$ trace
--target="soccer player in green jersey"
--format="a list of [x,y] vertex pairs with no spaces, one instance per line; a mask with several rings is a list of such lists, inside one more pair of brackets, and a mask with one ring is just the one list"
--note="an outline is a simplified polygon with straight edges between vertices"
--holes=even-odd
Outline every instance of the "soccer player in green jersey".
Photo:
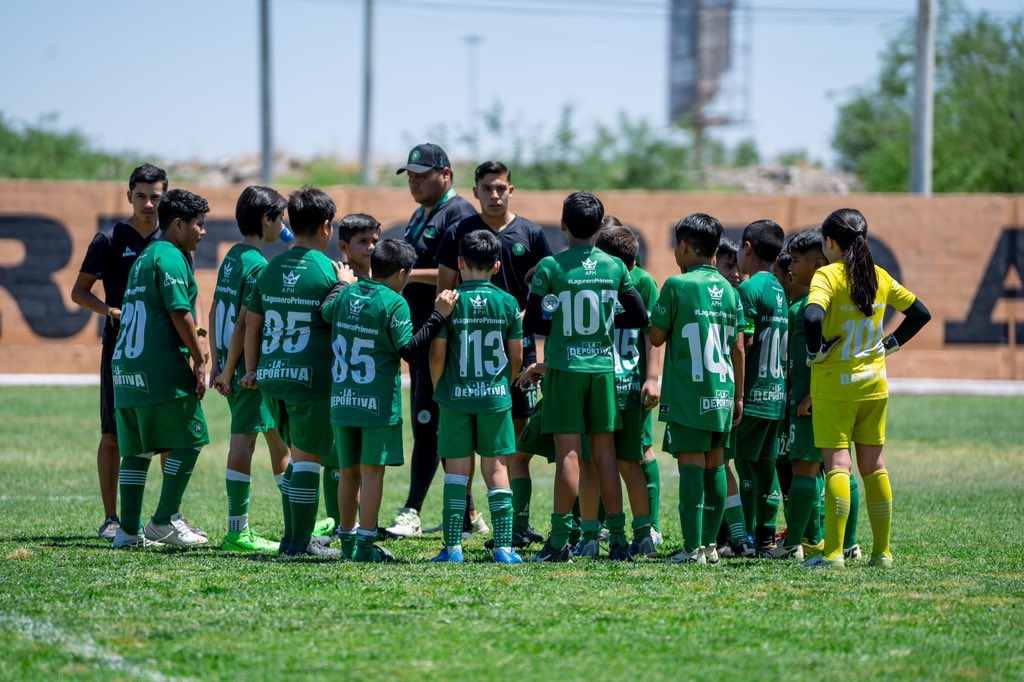
[[357,277],[365,279],[371,277],[371,257],[381,237],[381,223],[372,216],[360,213],[346,215],[338,224],[338,233],[339,247],[348,265]]
[[[192,532],[181,517],[179,506],[202,446],[209,442],[206,420],[200,402],[206,390],[206,356],[200,341],[195,315],[198,286],[183,251],[194,251],[205,233],[204,222],[210,207],[204,198],[180,189],[165,194],[158,208],[160,237],[145,248],[130,271],[121,312],[121,325],[111,359],[119,446],[122,458],[120,471],[121,523],[112,544],[116,548],[162,544],[190,547],[207,543],[207,539]],[[142,504],[148,470],[153,453],[168,451],[159,504],[143,535],[140,531]]]
[[[394,560],[393,554],[375,543],[378,535],[378,520],[385,468],[404,464],[402,421],[400,364],[421,359],[458,297],[455,291],[445,290],[436,297],[434,311],[417,332],[413,333],[409,307],[401,293],[410,276],[416,257],[415,249],[406,242],[388,239],[378,243],[372,253],[370,269],[373,277],[361,279],[351,286],[336,285],[321,308],[320,314],[329,327],[332,354],[330,416],[335,451],[341,470],[339,534],[342,540],[342,556],[356,561],[380,563]],[[358,510],[359,528],[355,525]]]
[[[544,385],[543,431],[554,434],[557,454],[551,534],[534,561],[571,561],[572,552],[568,545],[573,505],[578,492],[581,442],[584,435],[590,435],[592,459],[597,470],[611,536],[610,559],[630,561],[614,442],[616,408],[613,345],[613,327],[640,328],[648,324],[647,312],[624,264],[593,246],[592,239],[600,228],[605,209],[597,197],[584,191],[568,195],[563,204],[561,227],[570,245],[567,251],[542,259],[534,275],[524,320],[524,332],[547,335],[545,350],[547,370]],[[616,317],[616,302],[624,311]]]
[[785,292],[770,268],[780,254],[784,235],[782,228],[772,220],[758,220],[744,228],[738,258],[741,271],[750,277],[739,285],[738,290],[744,309],[744,332],[746,347],[743,419],[734,432],[736,439],[736,462],[741,481],[750,480],[753,484],[751,505],[744,504],[748,533],[753,529],[756,551],[763,556],[775,547],[775,524],[781,498],[775,466],[778,447],[778,428],[786,407],[784,352],[788,330],[788,305]]
[[737,293],[711,263],[723,229],[718,220],[706,214],[692,214],[680,220],[674,228],[676,242],[675,259],[683,274],[667,279],[651,316],[650,340],[656,347],[666,344],[663,388],[658,419],[667,423],[662,448],[676,457],[679,473],[679,510],[683,534],[683,547],[670,557],[670,562],[700,564],[719,562],[715,538],[723,516],[726,491],[724,452],[732,427],[743,413],[743,397],[738,388],[743,382],[743,333],[739,325],[744,317]]
[[497,236],[485,229],[467,233],[460,241],[458,266],[463,280],[455,309],[431,346],[429,359],[435,399],[439,406],[439,441],[445,444],[446,461],[443,502],[444,547],[433,562],[463,562],[462,536],[467,490],[475,453],[479,453],[494,533],[492,554],[497,563],[515,564],[523,561],[512,548],[513,511],[507,459],[516,451],[516,436],[512,418],[511,380],[521,370],[523,354],[523,333],[519,307],[515,297],[492,284],[491,278],[501,267],[501,244]]
[[356,281],[348,267],[330,260],[323,252],[329,244],[336,207],[326,192],[305,186],[289,195],[287,213],[296,241],[291,249],[269,261],[249,295],[244,353],[246,373],[240,383],[249,388],[258,388],[269,398],[275,423],[292,448],[292,459],[283,479],[285,533],[278,550],[291,555],[338,556],[338,551],[310,541],[316,521],[321,467],[337,467],[330,427],[330,403],[332,354],[329,325],[320,317],[320,307],[337,281]]
[[210,346],[215,350],[211,374],[213,387],[227,398],[231,414],[231,433],[225,481],[228,503],[228,529],[221,546],[226,551],[257,551],[276,552],[279,545],[264,538],[250,528],[248,512],[251,487],[251,464],[258,434],[262,433],[270,453],[271,469],[280,489],[290,457],[290,451],[277,429],[261,391],[244,389],[238,382],[244,375],[243,351],[247,316],[248,296],[267,263],[262,251],[264,244],[276,242],[281,234],[287,200],[275,190],[260,186],[249,186],[240,194],[236,206],[236,222],[244,240],[230,249],[220,266],[209,321]]

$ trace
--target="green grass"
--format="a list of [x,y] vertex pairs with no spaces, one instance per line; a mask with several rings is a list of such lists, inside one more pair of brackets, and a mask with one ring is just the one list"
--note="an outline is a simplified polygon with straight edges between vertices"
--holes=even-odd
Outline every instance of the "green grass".
[[[438,537],[389,543],[400,564],[369,566],[224,554],[216,550],[115,552],[94,536],[101,517],[95,478],[96,389],[0,388],[0,679],[100,679],[333,677],[337,679],[511,678],[817,678],[824,673],[859,678],[1019,678],[1024,676],[1024,535],[1018,522],[1024,515],[1024,399],[897,397],[890,405],[888,457],[897,498],[894,537],[897,567],[888,572],[859,563],[834,573],[807,572],[792,564],[735,560],[717,569],[655,563],[495,566],[479,541],[469,542],[466,566],[425,564],[438,548]],[[183,507],[217,542],[226,522],[223,475],[227,413],[223,400],[212,394],[205,403],[215,441],[203,452]],[[251,517],[254,527],[274,538],[281,530],[279,504],[262,445],[257,449]],[[662,456],[665,552],[678,547],[677,479],[671,459]],[[535,461],[534,523],[546,531],[552,467]],[[388,473],[383,515],[387,520],[406,494],[405,468]],[[439,521],[440,484],[436,481],[426,505],[426,525]],[[145,511],[151,513],[158,494],[160,474],[151,474]],[[870,527],[862,511],[861,543],[870,547]]]

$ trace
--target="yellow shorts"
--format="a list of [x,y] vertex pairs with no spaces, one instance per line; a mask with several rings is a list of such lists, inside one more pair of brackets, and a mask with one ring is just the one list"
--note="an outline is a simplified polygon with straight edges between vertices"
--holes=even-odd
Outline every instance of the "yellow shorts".
[[849,448],[853,442],[867,445],[883,445],[885,441],[885,428],[888,397],[864,401],[835,401],[817,398],[813,398],[812,415],[815,447],[821,448],[838,449]]

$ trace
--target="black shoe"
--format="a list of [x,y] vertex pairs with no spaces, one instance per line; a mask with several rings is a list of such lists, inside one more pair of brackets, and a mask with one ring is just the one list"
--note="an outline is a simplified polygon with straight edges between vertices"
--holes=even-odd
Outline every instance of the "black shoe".
[[537,543],[543,543],[545,539],[544,536],[537,532],[532,526],[528,525],[526,529],[521,534],[530,544]]
[[[532,527],[528,527],[525,531],[513,531],[512,538],[511,547],[516,548],[528,548],[531,544],[544,542],[544,537],[535,531]],[[489,539],[484,544],[485,548],[489,550],[494,550],[494,543],[493,539]]]
[[634,556],[629,547],[617,544],[611,544],[609,550],[608,558],[612,561],[627,562],[634,562]]
[[567,563],[572,563],[573,554],[569,544],[556,551],[552,547],[549,539],[545,543],[542,549],[535,555],[530,560],[536,562]]
[[390,563],[395,561],[395,557],[394,554],[379,544],[374,544],[370,558],[362,560],[353,557],[353,561],[361,563]]
[[278,550],[278,554],[288,554],[291,544],[290,538],[281,538]]

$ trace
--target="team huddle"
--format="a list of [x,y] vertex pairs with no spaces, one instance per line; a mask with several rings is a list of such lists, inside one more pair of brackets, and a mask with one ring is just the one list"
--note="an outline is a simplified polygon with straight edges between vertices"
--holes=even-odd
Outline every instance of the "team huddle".
[[[494,160],[476,168],[474,190],[480,213],[455,193],[445,151],[430,144],[414,147],[405,166],[412,197],[420,204],[401,239],[381,239],[381,222],[359,212],[336,223],[344,264],[325,256],[335,229],[336,205],[324,191],[306,186],[285,197],[269,187],[248,186],[237,199],[236,219],[242,238],[221,261],[206,330],[196,316],[201,304],[190,255],[201,241],[209,204],[197,194],[168,187],[165,173],[148,164],[135,170],[128,187],[135,214],[91,244],[73,298],[108,319],[101,370],[102,437],[98,462],[107,520],[99,532],[117,548],[207,545],[206,533],[183,517],[180,505],[200,450],[211,441],[202,405],[208,382],[229,401],[231,437],[225,477],[228,519],[222,550],[328,557],[379,564],[396,558],[378,539],[422,535],[419,514],[439,460],[444,466],[441,548],[432,562],[463,562],[463,540],[491,531],[486,546],[497,563],[523,563],[518,550],[542,543],[532,562],[568,562],[581,557],[628,561],[659,554],[661,479],[653,444],[653,414],[666,425],[661,449],[678,461],[681,547],[666,558],[671,563],[716,564],[728,556],[803,561],[805,566],[836,567],[861,556],[857,535],[860,490],[852,471],[855,454],[873,536],[869,564],[891,566],[892,491],[883,457],[887,398],[885,360],[931,319],[923,303],[872,262],[865,217],[854,209],[838,209],[819,228],[789,235],[771,219],[747,224],[739,244],[724,239],[721,222],[701,212],[683,217],[672,228],[679,274],[659,285],[639,264],[639,238],[591,193],[575,192],[564,198],[560,226],[569,248],[554,255],[541,227],[511,212],[512,171]],[[285,534],[273,542],[249,526],[251,461],[259,433],[265,438],[281,498]],[[390,527],[378,528],[386,471],[405,464],[401,361],[409,364],[413,440],[409,497]],[[530,524],[531,456],[555,463],[550,533],[545,539]],[[160,499],[149,523],[142,523],[143,495],[152,456],[163,458]],[[491,530],[476,511],[471,492],[478,461],[486,488]],[[887,305],[905,314],[891,335],[882,328]],[[291,247],[268,262],[262,247],[283,237]],[[110,283],[131,251],[122,292]],[[95,279],[104,279],[106,302],[88,292]],[[627,535],[623,486],[633,515]],[[779,509],[785,509],[786,531],[777,532]],[[120,486],[120,515],[112,512]]]

